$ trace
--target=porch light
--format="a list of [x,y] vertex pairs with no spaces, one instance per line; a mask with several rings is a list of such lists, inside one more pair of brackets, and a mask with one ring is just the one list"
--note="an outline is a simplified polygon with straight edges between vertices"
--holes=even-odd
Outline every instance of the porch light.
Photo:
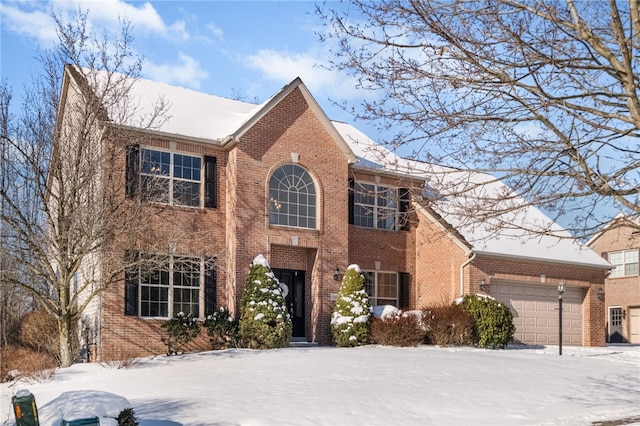
[[598,291],[597,292],[597,297],[600,301],[604,301],[605,295],[604,291],[602,287],[599,287]]
[[336,267],[334,271],[334,273],[333,277],[334,281],[340,281],[341,277],[340,271],[338,267]]
[[562,280],[558,285],[558,300],[559,306],[558,310],[559,314],[559,355],[562,355],[562,300],[562,296],[565,291],[565,284]]
[[483,277],[481,280],[480,286],[480,290],[484,292],[489,293],[490,287],[486,282],[485,278]]

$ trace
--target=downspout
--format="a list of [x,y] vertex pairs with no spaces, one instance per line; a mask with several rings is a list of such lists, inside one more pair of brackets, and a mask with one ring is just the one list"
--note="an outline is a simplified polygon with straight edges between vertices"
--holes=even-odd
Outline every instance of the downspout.
[[468,265],[476,258],[477,254],[478,253],[472,253],[472,254],[469,259],[468,258],[465,262],[461,264],[460,269],[460,297],[464,297],[464,268]]

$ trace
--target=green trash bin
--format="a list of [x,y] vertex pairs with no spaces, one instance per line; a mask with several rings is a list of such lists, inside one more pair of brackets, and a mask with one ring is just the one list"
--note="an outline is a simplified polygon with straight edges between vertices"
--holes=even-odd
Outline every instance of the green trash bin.
[[99,426],[100,422],[99,417],[95,417],[78,419],[70,420],[64,420],[64,419],[61,421],[60,426]]
[[37,408],[34,395],[27,390],[19,390],[12,398],[12,403],[16,422],[16,426],[39,426]]

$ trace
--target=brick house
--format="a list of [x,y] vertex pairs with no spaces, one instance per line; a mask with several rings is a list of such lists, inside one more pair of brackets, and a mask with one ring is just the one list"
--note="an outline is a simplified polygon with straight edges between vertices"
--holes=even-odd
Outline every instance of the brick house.
[[[366,276],[368,292],[373,305],[391,304],[401,308],[418,309],[429,304],[450,303],[462,294],[484,292],[508,303],[515,315],[518,342],[534,344],[557,344],[557,284],[566,282],[564,344],[592,346],[604,346],[604,304],[596,297],[610,263],[570,239],[526,239],[514,232],[502,234],[462,224],[454,216],[433,208],[424,189],[428,172],[419,172],[426,165],[396,157],[349,124],[330,121],[301,80],[297,78],[259,106],[146,80],[135,82],[131,94],[142,107],[160,96],[171,102],[170,118],[154,131],[105,124],[101,134],[124,138],[143,133],[121,159],[123,196],[136,200],[136,192],[146,192],[147,200],[159,206],[158,214],[149,219],[156,240],[167,241],[166,265],[146,274],[134,271],[96,298],[83,319],[87,343],[95,345],[95,360],[164,353],[159,324],[179,310],[193,312],[202,318],[221,305],[236,312],[250,263],[257,254],[263,254],[280,280],[289,286],[288,302],[294,319],[294,340],[331,344],[329,321],[342,275],[349,264],[358,264]],[[180,238],[181,230],[201,230],[203,238]],[[72,72],[65,73],[63,95],[78,77]],[[161,190],[151,191],[144,183],[159,176]],[[528,206],[523,215],[546,219],[537,209]],[[208,349],[205,336],[193,345],[193,349]],[[137,256],[148,255],[139,249]]]
[[607,342],[614,343],[629,343],[640,344],[640,286],[639,261],[640,235],[637,225],[630,225],[623,215],[618,215],[586,244],[607,259],[614,267],[606,277],[604,294],[607,322],[606,326]]

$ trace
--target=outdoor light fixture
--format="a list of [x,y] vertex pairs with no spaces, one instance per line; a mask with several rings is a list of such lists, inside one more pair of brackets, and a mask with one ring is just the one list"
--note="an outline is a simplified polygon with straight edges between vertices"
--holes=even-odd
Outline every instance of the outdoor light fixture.
[[565,284],[562,280],[558,285],[558,297],[559,309],[558,307],[559,315],[559,355],[562,355],[562,296],[565,291]]
[[597,298],[601,301],[603,301],[605,297],[605,295],[604,291],[602,287],[599,287],[598,291],[597,292]]
[[334,271],[334,273],[333,277],[334,281],[338,281],[342,278],[341,277],[340,271],[338,267],[336,267]]
[[489,292],[490,287],[486,282],[485,278],[483,277],[480,284],[480,290],[487,293]]

